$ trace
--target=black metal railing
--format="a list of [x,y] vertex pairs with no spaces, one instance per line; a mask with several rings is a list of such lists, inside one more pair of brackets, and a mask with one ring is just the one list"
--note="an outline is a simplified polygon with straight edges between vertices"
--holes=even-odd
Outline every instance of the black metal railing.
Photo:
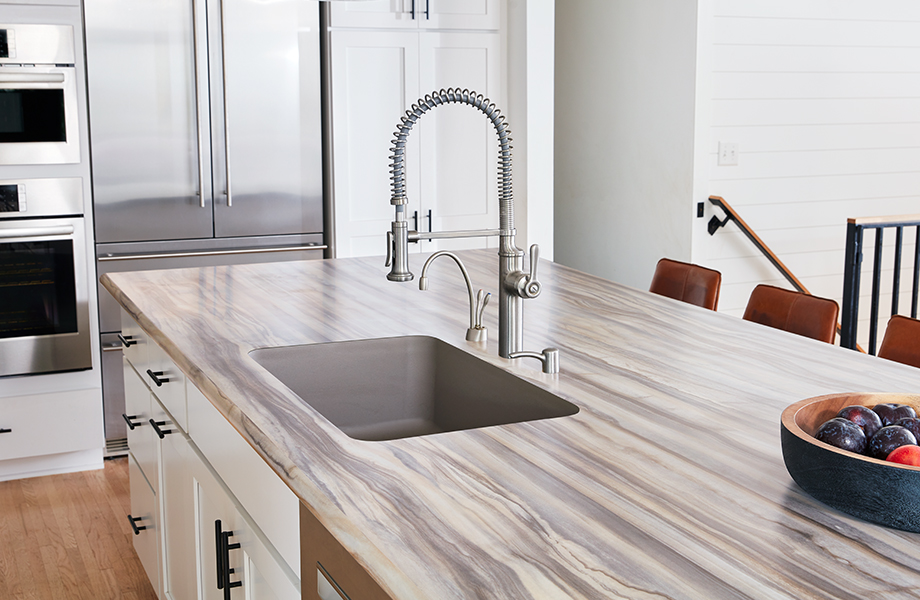
[[845,258],[841,335],[841,347],[856,348],[860,293],[860,285],[865,229],[875,229],[868,348],[870,354],[876,354],[881,290],[884,233],[886,229],[894,229],[896,238],[893,250],[891,315],[898,314],[901,291],[902,256],[905,244],[904,233],[905,228],[916,228],[916,233],[913,248],[913,261],[910,316],[916,319],[918,306],[918,294],[920,278],[920,215],[848,219]]

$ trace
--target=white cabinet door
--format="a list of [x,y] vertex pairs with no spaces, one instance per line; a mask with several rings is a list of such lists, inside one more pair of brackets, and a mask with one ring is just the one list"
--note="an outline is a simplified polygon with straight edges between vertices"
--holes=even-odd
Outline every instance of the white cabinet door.
[[[386,251],[386,234],[394,217],[394,208],[390,203],[390,150],[397,124],[409,105],[419,98],[418,74],[419,70],[418,35],[413,32],[374,32],[332,31],[331,36],[332,54],[333,140],[335,203],[336,255],[342,257],[383,255]],[[419,158],[419,137],[410,135],[407,150],[407,196],[418,198]],[[369,4],[364,2],[341,4]]]
[[[410,215],[417,205],[425,216],[430,211],[432,231],[495,229],[499,227],[498,204],[498,139],[493,126],[484,114],[470,105],[451,104],[437,107],[424,116],[417,125],[422,149],[420,155],[421,191],[418,199],[410,197]],[[438,33],[424,32],[419,35],[420,87],[424,93],[447,88],[467,89],[483,95],[492,101],[500,110],[503,106],[499,33]],[[492,247],[498,247],[497,238],[464,238],[420,243],[422,251]],[[423,222],[426,231],[429,225],[427,217]]]
[[186,436],[179,431],[168,435],[160,442],[162,483],[161,487],[162,531],[165,560],[164,585],[165,598],[169,600],[181,600],[197,598],[197,580],[195,546],[195,502],[193,481],[188,465],[191,455],[190,447]]
[[158,492],[159,480],[159,472],[156,438],[150,421],[152,417],[151,404],[151,394],[138,373],[134,369],[130,361],[125,358],[124,363],[125,400],[126,418],[130,424],[127,433],[127,439],[130,452],[134,457],[141,472],[155,492]]
[[444,29],[499,30],[501,22],[501,0],[375,0],[359,2],[344,2],[332,4],[331,26],[338,27],[405,29]]
[[423,5],[419,19],[419,27],[430,29],[499,30],[501,25],[501,0],[415,0]]
[[129,454],[129,481],[131,505],[131,512],[127,517],[133,522],[134,530],[133,542],[134,548],[154,589],[160,596],[159,539],[159,520],[157,516],[157,500],[153,490],[141,472],[133,457]]
[[418,10],[426,0],[366,0],[359,2],[337,2],[331,4],[331,26],[337,27],[408,29],[418,29]]
[[[210,468],[195,453],[195,459],[189,461],[195,496],[199,598],[206,600],[224,600],[227,582],[231,582],[229,597],[233,600],[251,600],[265,598],[283,600],[300,600],[298,579],[251,521],[245,516],[236,501]],[[291,528],[298,529],[298,523],[292,523]]]

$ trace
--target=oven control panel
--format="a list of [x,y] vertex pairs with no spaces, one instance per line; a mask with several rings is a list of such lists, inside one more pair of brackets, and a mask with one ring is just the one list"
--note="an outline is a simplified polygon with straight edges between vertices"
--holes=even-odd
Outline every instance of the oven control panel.
[[41,218],[75,216],[82,216],[84,212],[81,178],[44,178],[40,179],[0,180],[0,221],[17,218]]
[[21,24],[4,22],[0,24],[0,65],[73,65],[75,61],[75,47],[73,26],[68,25],[46,24]]
[[16,184],[7,184],[5,185],[0,185],[0,213],[23,212],[27,211],[25,186]]

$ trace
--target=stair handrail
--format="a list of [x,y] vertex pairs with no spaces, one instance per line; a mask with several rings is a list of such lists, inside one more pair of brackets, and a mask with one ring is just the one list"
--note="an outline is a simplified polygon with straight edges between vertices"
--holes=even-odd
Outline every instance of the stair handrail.
[[[734,221],[745,235],[780,272],[789,283],[798,291],[809,295],[813,295],[806,287],[739,215],[724,198],[717,196],[710,196],[709,201],[723,210],[727,216],[723,220],[714,215],[708,223],[708,233],[713,236],[717,230],[724,226],[730,221]],[[839,321],[836,326],[837,333],[841,335],[841,325]],[[855,345],[856,350],[863,351],[859,346]]]

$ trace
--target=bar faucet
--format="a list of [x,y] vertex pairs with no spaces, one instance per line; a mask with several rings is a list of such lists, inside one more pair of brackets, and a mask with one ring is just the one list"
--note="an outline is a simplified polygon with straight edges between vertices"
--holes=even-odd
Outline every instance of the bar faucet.
[[[530,247],[530,269],[526,274],[523,270],[524,251],[516,247],[513,210],[510,130],[505,122],[505,118],[491,101],[475,92],[450,88],[426,95],[410,107],[397,125],[391,158],[391,205],[395,206],[395,218],[387,235],[387,253],[386,266],[392,267],[387,277],[391,281],[404,282],[414,279],[408,264],[408,243],[426,239],[438,239],[499,236],[499,356],[503,358],[536,357],[536,353],[523,353],[523,299],[537,297],[541,291],[541,285],[537,277],[539,247],[535,244]],[[419,232],[409,230],[406,211],[405,162],[406,141],[412,128],[422,115],[438,106],[454,103],[466,104],[481,111],[491,122],[498,136],[499,146],[499,194],[500,228],[496,230],[473,230],[446,232]],[[558,373],[558,352],[553,360],[544,360],[544,373],[551,367]]]
[[452,259],[458,266],[465,281],[469,295],[470,313],[470,324],[466,336],[466,341],[477,342],[487,342],[487,329],[482,326],[482,314],[491,296],[480,289],[477,296],[474,296],[472,284],[467,269],[458,256],[451,252],[442,250],[431,254],[424,264],[419,280],[419,289],[423,291],[427,290],[429,286],[428,282],[427,271],[431,263],[440,256],[446,256]]

